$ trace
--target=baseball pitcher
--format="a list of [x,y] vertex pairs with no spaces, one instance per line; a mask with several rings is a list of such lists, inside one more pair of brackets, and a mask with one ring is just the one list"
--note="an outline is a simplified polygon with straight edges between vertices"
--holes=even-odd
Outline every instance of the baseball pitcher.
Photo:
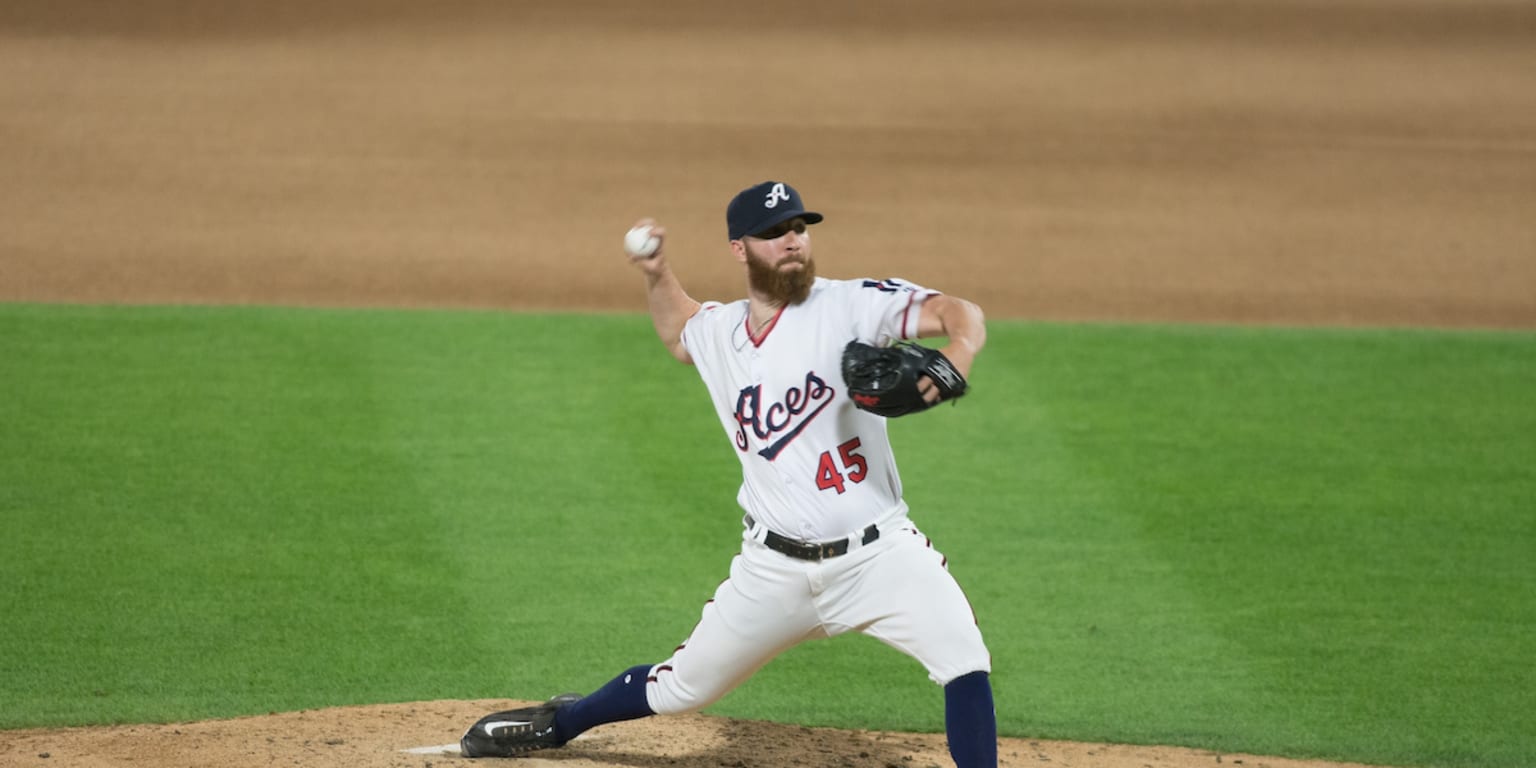
[[[673,358],[696,367],[714,405],[729,447],[741,461],[742,547],[690,636],[666,660],[630,667],[591,695],[562,694],[537,707],[493,713],[471,727],[460,740],[465,756],[509,756],[562,745],[593,726],[647,716],[696,711],[718,700],[783,651],[807,640],[858,630],[918,660],[945,693],[947,736],[958,768],[996,767],[996,723],[989,677],[991,660],[967,598],[946,568],[946,560],[911,521],[885,421],[964,395],[972,363],[985,342],[984,314],[973,303],[897,279],[832,280],[817,277],[809,226],[823,222],[823,215],[805,210],[799,193],[785,182],[767,181],[739,192],[726,208],[730,251],[745,270],[747,298],[730,303],[698,302],[687,294],[665,259],[665,229],[647,218],[625,239],[630,262],[643,273],[654,329]],[[943,336],[949,341],[940,351],[912,344],[910,339]]]

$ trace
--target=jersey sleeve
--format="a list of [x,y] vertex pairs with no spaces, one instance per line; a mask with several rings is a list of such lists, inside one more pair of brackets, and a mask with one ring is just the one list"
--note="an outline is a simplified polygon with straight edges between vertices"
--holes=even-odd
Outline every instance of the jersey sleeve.
[[881,280],[864,279],[849,282],[855,295],[851,303],[856,312],[855,331],[858,338],[880,347],[897,341],[917,338],[921,305],[924,300],[941,292],[894,278]]
[[707,340],[710,336],[710,329],[722,321],[722,309],[725,305],[717,301],[707,301],[702,303],[698,311],[686,321],[681,336],[682,344],[697,365],[700,358],[707,357],[706,348]]

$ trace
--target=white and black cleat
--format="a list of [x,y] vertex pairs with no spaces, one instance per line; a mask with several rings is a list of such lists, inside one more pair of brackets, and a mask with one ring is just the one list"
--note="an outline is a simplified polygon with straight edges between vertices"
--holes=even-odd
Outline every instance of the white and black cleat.
[[555,713],[562,707],[581,698],[580,694],[562,694],[539,706],[497,712],[486,716],[469,728],[460,739],[461,754],[466,757],[511,757],[539,750],[561,747],[565,742],[556,738]]

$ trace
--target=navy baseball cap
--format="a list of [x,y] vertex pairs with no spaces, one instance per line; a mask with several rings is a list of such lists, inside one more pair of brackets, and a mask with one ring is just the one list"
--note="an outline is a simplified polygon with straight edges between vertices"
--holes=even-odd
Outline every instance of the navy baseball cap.
[[765,181],[737,194],[730,203],[727,210],[729,240],[735,240],[767,230],[781,223],[797,217],[802,218],[808,225],[823,221],[823,217],[820,213],[805,211],[799,192],[784,182]]

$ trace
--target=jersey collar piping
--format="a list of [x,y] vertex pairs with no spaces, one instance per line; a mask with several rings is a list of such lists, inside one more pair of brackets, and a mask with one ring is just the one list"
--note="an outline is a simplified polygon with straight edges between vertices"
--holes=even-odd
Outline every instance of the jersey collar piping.
[[745,330],[749,339],[754,347],[760,347],[774,328],[788,305],[780,307],[774,315],[757,335],[753,335],[750,324],[751,315],[750,310],[750,305],[743,322]]

